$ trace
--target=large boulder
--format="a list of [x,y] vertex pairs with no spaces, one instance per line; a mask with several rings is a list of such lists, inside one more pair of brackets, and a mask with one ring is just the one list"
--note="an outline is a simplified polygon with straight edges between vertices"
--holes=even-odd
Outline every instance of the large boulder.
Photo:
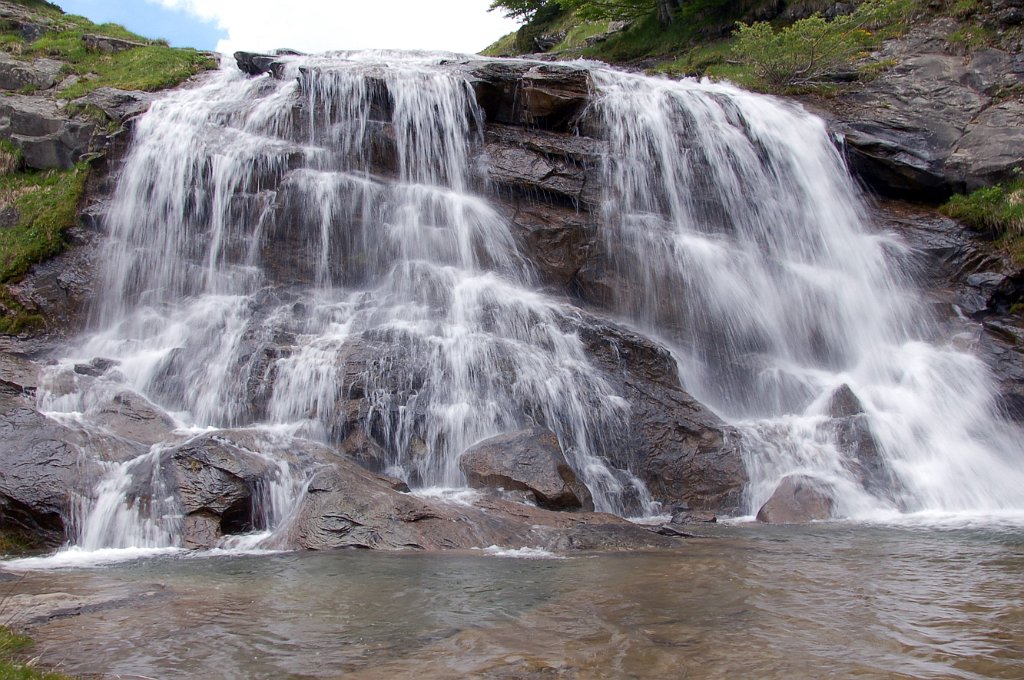
[[580,331],[580,336],[592,358],[629,403],[631,427],[626,435],[621,459],[617,463],[635,471],[646,484],[655,500],[669,507],[681,503],[695,510],[710,510],[726,514],[741,511],[743,490],[748,480],[736,431],[682,389],[675,360],[665,348],[644,337],[610,323],[592,318]]
[[8,354],[0,365],[0,530],[18,533],[29,545],[41,547],[56,547],[71,537],[72,519],[82,499],[88,498],[93,487],[102,474],[102,465],[84,452],[93,445],[103,446],[104,442],[86,439],[81,432],[66,426],[38,412],[33,405],[36,386],[36,367],[31,361]]
[[524,491],[534,499],[539,507],[555,510],[581,510],[593,511],[594,505],[589,491],[566,461],[557,437],[553,432],[542,427],[494,436],[475,445],[460,455],[459,465],[470,487]]
[[769,499],[759,510],[756,517],[759,522],[778,524],[787,524],[806,523],[819,520],[827,520],[833,517],[834,501],[827,487],[814,478],[804,475],[788,475],[781,481]]
[[62,77],[62,63],[55,60],[43,58],[28,61],[16,59],[0,52],[0,89],[17,91],[27,89],[47,90],[57,84]]
[[484,111],[488,122],[531,126],[546,130],[565,132],[575,128],[589,99],[590,77],[588,69],[564,64],[538,64],[527,62],[506,62],[487,61],[473,63],[465,70],[476,94],[478,103]]
[[55,102],[43,98],[17,94],[11,94],[0,99],[0,137],[7,139],[21,150],[26,166],[37,169],[70,168],[84,155],[90,151],[90,146],[96,131],[96,124],[90,121],[71,119],[60,110]]

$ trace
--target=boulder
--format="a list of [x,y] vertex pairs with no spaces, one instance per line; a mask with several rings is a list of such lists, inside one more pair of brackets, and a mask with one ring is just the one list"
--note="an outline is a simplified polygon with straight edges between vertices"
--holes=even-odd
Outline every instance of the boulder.
[[147,92],[131,90],[124,90],[108,87],[100,87],[83,96],[73,100],[72,104],[81,106],[88,105],[93,106],[101,110],[112,120],[122,122],[146,111],[155,99],[155,95]]
[[759,522],[778,524],[786,524],[805,523],[818,520],[827,520],[833,517],[834,501],[827,487],[815,478],[803,475],[790,475],[783,478],[769,499],[759,510],[756,517]]
[[102,473],[100,463],[84,455],[81,434],[36,411],[32,398],[26,395],[29,385],[14,387],[10,372],[0,387],[0,530],[11,531],[23,537],[29,545],[36,547],[56,547],[71,537],[72,518],[80,499],[88,497]]
[[668,506],[683,503],[691,508],[729,514],[740,512],[743,492],[748,479],[741,453],[737,445],[738,433],[682,389],[675,360],[666,349],[649,339],[605,321],[590,317],[579,333],[591,357],[630,405],[630,427],[621,446],[620,457],[614,460],[617,465],[631,469],[646,483],[654,499]]
[[90,146],[97,127],[92,121],[72,120],[62,113],[55,102],[42,98],[23,95],[10,95],[0,99],[0,137],[7,139],[21,150],[26,166],[37,169],[70,168],[84,155],[90,151]]
[[[229,438],[230,433],[214,433],[197,437],[177,447],[162,462],[163,474],[172,481],[184,515],[182,526],[182,542],[187,547],[212,547],[224,535],[266,528],[257,525],[260,518],[255,505],[260,501],[255,492],[257,483],[268,478],[272,472],[267,460],[240,446]],[[153,493],[150,489],[141,493]]]
[[540,507],[555,510],[582,510],[593,511],[594,507],[590,492],[577,478],[576,474],[566,461],[556,435],[548,429],[535,428],[491,437],[473,446],[460,456],[459,465],[470,487],[524,491],[531,495]]
[[125,39],[111,37],[103,35],[87,34],[82,36],[82,40],[89,50],[108,53],[114,53],[147,46],[147,43]]
[[176,426],[175,422],[165,413],[142,396],[130,390],[122,390],[113,395],[109,402],[90,415],[94,421],[106,430],[122,438],[149,446],[170,439],[170,433]]
[[63,63],[55,60],[43,58],[27,61],[14,58],[0,52],[0,89],[11,90],[35,89],[44,90],[51,88],[61,80]]
[[824,108],[834,131],[842,136],[850,168],[875,191],[887,196],[940,200],[954,192],[969,190],[1011,178],[1014,168],[1024,164],[1024,104],[1017,98],[1000,95],[1024,84],[1024,57],[993,48],[979,49],[965,57],[949,53],[947,37],[962,26],[949,17],[916,26],[908,35],[888,43],[877,58],[893,60],[898,64],[859,88],[831,100],[814,102]]
[[240,70],[250,76],[256,76],[268,74],[275,78],[280,79],[283,75],[283,71],[284,65],[277,55],[271,55],[247,52],[243,51],[238,51],[233,55]]

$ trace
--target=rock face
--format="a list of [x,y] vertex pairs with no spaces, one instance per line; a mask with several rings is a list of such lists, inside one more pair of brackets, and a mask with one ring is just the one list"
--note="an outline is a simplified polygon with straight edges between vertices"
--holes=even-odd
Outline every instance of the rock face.
[[499,435],[486,440],[472,447],[460,456],[459,465],[466,477],[470,487],[524,491],[531,495],[539,507],[555,510],[594,510],[593,501],[587,488],[578,480],[574,471],[567,463],[555,434],[549,430],[536,429]]
[[826,520],[832,517],[834,502],[827,489],[815,479],[801,475],[790,475],[783,479],[767,502],[757,512],[757,520],[764,523],[783,524],[805,523],[817,520]]
[[85,442],[82,434],[64,426],[36,411],[33,398],[36,385],[36,370],[32,362],[7,354],[0,370],[0,475],[0,530],[14,532],[26,538],[30,544],[40,547],[54,547],[64,542],[69,536],[73,511],[80,498],[86,497],[99,477],[101,469],[99,462],[83,454],[81,446]]
[[831,119],[833,129],[843,137],[851,169],[873,189],[887,196],[941,199],[953,192],[975,189],[1010,177],[1014,169],[1024,163],[1024,103],[1018,96],[1005,96],[1024,85],[1024,56],[992,48],[976,50],[967,55],[951,53],[948,38],[962,27],[960,23],[946,17],[915,27],[907,36],[887,44],[878,58],[894,60],[897,65],[856,91],[827,102],[817,102]]

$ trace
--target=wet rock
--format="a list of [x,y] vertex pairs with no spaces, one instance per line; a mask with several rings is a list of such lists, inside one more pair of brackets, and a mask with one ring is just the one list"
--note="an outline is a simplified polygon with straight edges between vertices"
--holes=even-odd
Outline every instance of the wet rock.
[[62,78],[62,62],[50,59],[42,58],[29,61],[19,60],[4,54],[0,53],[0,89],[9,90],[37,89],[44,90],[51,88]]
[[278,59],[276,55],[269,55],[242,51],[238,51],[233,54],[239,69],[248,75],[252,76],[256,76],[269,73],[272,77],[280,79],[282,77],[284,64]]
[[11,530],[27,538],[31,546],[54,547],[64,542],[69,536],[73,508],[78,499],[87,497],[101,473],[100,465],[83,454],[82,435],[35,411],[32,399],[26,396],[24,386],[18,390],[5,381],[0,387],[0,529]]
[[829,415],[834,418],[839,418],[853,416],[865,413],[863,407],[858,397],[847,384],[843,384],[833,392],[826,410]]
[[488,169],[491,181],[499,186],[515,192],[580,206],[597,207],[601,199],[599,170],[605,143],[588,137],[563,135],[503,125],[489,125],[486,132],[486,150],[489,160]]
[[647,485],[654,499],[668,505],[683,503],[696,510],[706,510],[729,514],[739,511],[747,476],[741,455],[735,443],[739,439],[733,430],[681,388],[675,360],[667,350],[648,339],[609,323],[591,319],[589,324],[580,330],[580,336],[589,353],[629,403],[631,425],[621,445],[623,454],[615,463],[635,471]]
[[805,523],[817,520],[826,520],[832,518],[834,502],[828,489],[816,479],[803,475],[789,475],[782,480],[767,502],[757,512],[757,520],[765,523],[782,524]]
[[672,517],[671,524],[680,525],[696,524],[713,523],[717,523],[717,516],[714,512],[687,510],[675,513]]
[[28,275],[17,283],[7,285],[8,291],[27,312],[37,314],[43,319],[47,333],[55,336],[70,337],[81,331],[85,324],[87,311],[95,296],[96,261],[100,242],[100,235],[93,231],[79,227],[73,227],[64,232],[68,247],[58,255],[33,266]]
[[594,507],[590,492],[577,478],[575,473],[566,461],[556,435],[548,429],[536,428],[494,436],[473,446],[460,456],[459,465],[471,487],[525,491],[534,497],[538,506],[554,510],[582,510],[593,511]]
[[518,125],[530,125],[544,130],[569,131],[575,127],[589,96],[589,74],[586,69],[556,64],[531,64],[527,62],[485,62],[475,64],[469,69],[468,74],[479,104],[490,122]]
[[126,390],[115,394],[107,404],[99,408],[93,416],[96,422],[106,430],[122,438],[149,446],[169,439],[170,432],[177,426],[168,415],[139,394]]
[[371,473],[349,461],[339,460],[314,474],[285,544],[307,549],[360,548],[387,550],[420,549],[428,550],[485,548],[496,545],[508,548],[534,547],[550,550],[609,550],[675,546],[673,539],[657,535],[614,516],[597,513],[566,513],[550,511],[496,498],[481,498],[471,505],[424,499],[394,491],[387,480]]
[[177,447],[166,462],[185,516],[182,537],[186,545],[210,547],[224,534],[245,532],[254,529],[254,490],[258,481],[270,474],[267,461],[244,449],[221,433],[201,436]]

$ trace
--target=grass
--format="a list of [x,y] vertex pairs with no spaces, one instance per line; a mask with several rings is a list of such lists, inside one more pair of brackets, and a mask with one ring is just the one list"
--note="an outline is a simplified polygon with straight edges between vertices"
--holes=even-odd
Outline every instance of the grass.
[[1011,256],[1018,264],[1024,264],[1024,177],[1006,183],[979,189],[969,194],[953,196],[941,209],[943,213],[960,221],[976,231],[982,232],[996,240],[999,246]]
[[32,645],[32,639],[0,625],[0,680],[70,680],[69,676],[59,673],[43,670],[21,660],[25,653]]
[[64,245],[63,233],[76,222],[78,203],[82,195],[88,172],[87,164],[83,163],[69,170],[17,173],[0,178],[0,205],[14,208],[18,213],[17,224],[0,231],[0,283],[8,283],[24,275],[32,264],[60,252]]
[[8,289],[7,284],[14,283],[27,273],[31,266],[61,252],[66,245],[64,234],[77,221],[77,207],[83,193],[88,173],[88,164],[82,163],[72,169],[64,171],[22,172],[10,173],[0,178],[0,211],[14,210],[16,221],[12,226],[0,229],[0,308],[6,309],[7,314],[0,317],[0,333],[19,333],[42,325],[42,318],[26,309]]
[[[205,54],[190,48],[171,48],[162,40],[149,40],[113,23],[95,24],[84,17],[72,15],[64,15],[42,3],[22,3],[35,8],[46,17],[54,28],[32,43],[26,44],[18,32],[9,28],[0,33],[0,48],[19,58],[48,57],[64,61],[64,74],[79,76],[79,81],[62,91],[59,96],[65,99],[74,99],[100,87],[113,87],[119,89],[153,91],[175,86],[197,73],[216,67],[215,61]],[[91,50],[82,39],[87,34],[96,35],[139,43],[139,47],[113,52]]]

